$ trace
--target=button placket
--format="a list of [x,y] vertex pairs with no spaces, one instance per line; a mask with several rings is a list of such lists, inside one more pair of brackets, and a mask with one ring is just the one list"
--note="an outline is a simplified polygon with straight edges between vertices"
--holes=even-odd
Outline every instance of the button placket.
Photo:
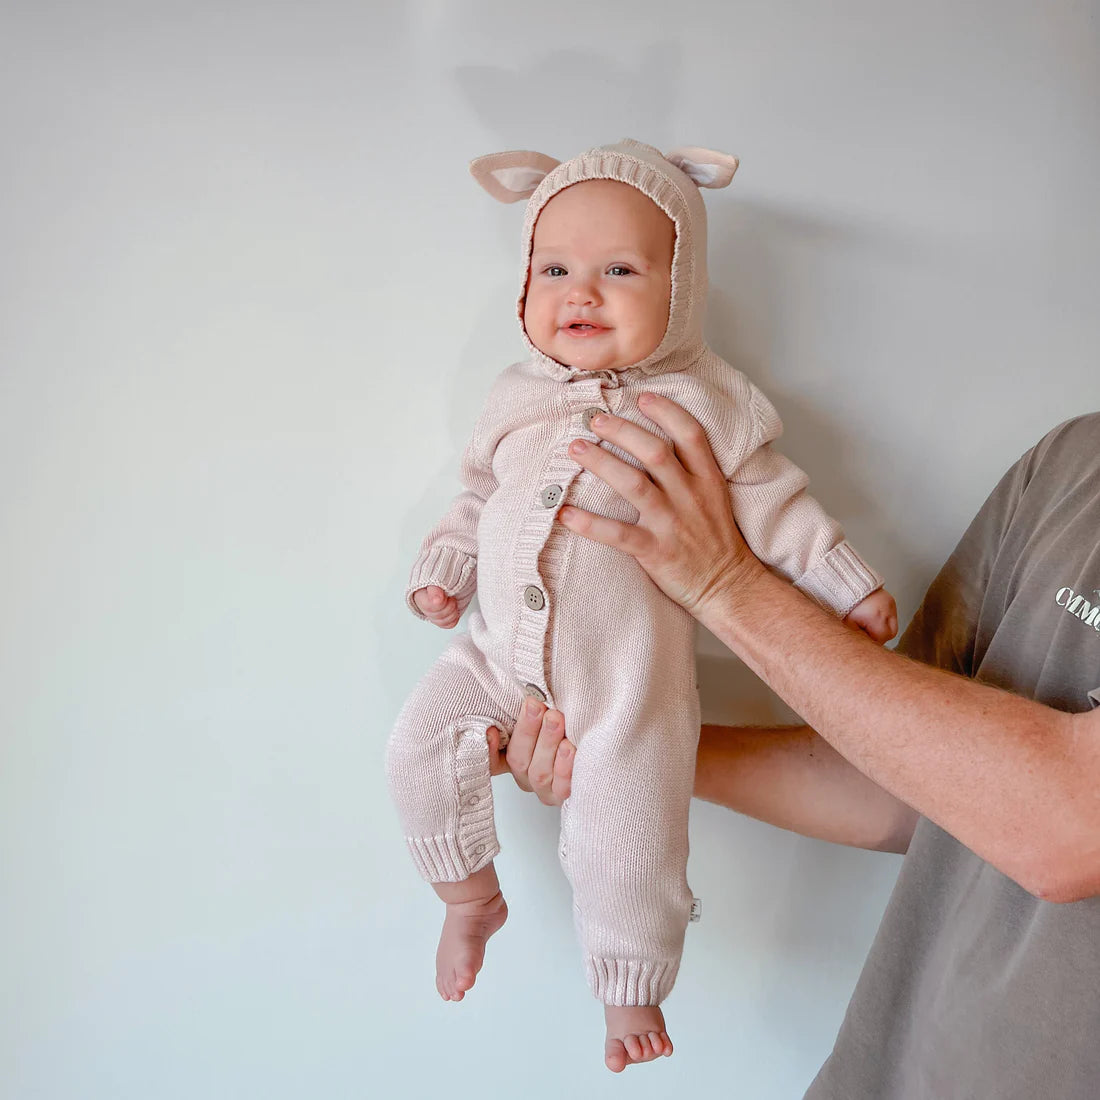
[[591,422],[594,417],[607,411],[601,407],[594,407],[586,408],[582,415],[582,420],[585,430],[591,432]]
[[546,637],[551,613],[549,601],[556,577],[554,571],[560,556],[560,548],[550,557],[549,574],[544,574],[543,551],[554,534],[556,509],[567,499],[575,478],[583,471],[567,451],[582,426],[585,409],[593,414],[608,411],[597,403],[604,399],[603,385],[612,386],[611,380],[588,377],[570,381],[561,410],[564,417],[563,432],[548,454],[539,482],[532,491],[522,529],[516,543],[513,563],[520,589],[518,596],[522,602],[513,646],[512,671],[515,682],[525,694],[550,705],[549,675],[546,663]]

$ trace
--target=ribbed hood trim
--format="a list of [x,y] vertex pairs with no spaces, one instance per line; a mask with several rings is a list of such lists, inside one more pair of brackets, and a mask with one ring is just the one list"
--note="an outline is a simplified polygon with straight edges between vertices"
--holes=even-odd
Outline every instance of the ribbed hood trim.
[[[701,331],[707,290],[706,257],[706,213],[698,188],[683,171],[665,159],[657,149],[626,138],[616,145],[596,147],[560,164],[548,173],[528,200],[523,229],[521,283],[517,306],[517,316],[524,342],[536,363],[547,375],[562,382],[598,374],[616,373],[619,381],[688,369],[706,350]],[[543,208],[557,193],[576,183],[596,179],[614,180],[635,187],[657,204],[675,224],[675,242],[671,273],[671,294],[668,324],[659,346],[644,360],[614,372],[590,372],[567,366],[546,355],[531,342],[523,322],[523,316],[535,225]]]

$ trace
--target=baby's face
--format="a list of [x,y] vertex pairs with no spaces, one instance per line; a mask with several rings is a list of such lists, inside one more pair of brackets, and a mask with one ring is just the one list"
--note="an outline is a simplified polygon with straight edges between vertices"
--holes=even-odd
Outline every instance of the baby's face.
[[658,347],[667,328],[671,291],[671,267],[675,237],[674,223],[657,205],[636,188],[618,181],[592,180],[570,186],[553,197],[542,210],[536,223],[523,317],[525,329],[535,347],[560,363],[583,370],[617,370],[640,362]]

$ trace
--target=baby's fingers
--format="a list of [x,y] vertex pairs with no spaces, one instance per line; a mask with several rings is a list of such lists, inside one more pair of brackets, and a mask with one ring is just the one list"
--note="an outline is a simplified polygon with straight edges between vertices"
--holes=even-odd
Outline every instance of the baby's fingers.
[[441,587],[434,585],[430,585],[417,590],[413,594],[413,602],[422,613],[429,616],[438,612],[443,608],[447,598],[445,593]]
[[447,629],[453,628],[457,623],[460,617],[457,601],[454,597],[448,597],[441,610],[427,613],[427,616],[432,623],[442,628]]
[[447,595],[440,586],[430,585],[413,593],[413,601],[424,616],[435,625],[448,629],[456,625],[460,615],[456,598]]

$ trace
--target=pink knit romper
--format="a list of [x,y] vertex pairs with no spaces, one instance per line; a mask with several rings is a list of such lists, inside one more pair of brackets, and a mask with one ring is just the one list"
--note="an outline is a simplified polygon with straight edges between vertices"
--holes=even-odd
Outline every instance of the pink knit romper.
[[577,746],[570,797],[562,808],[559,856],[574,893],[574,912],[591,989],[607,1005],[657,1005],[669,994],[678,969],[692,898],[686,879],[688,820],[699,728],[691,617],[662,594],[631,557],[570,533],[554,520],[563,503],[633,523],[634,508],[568,457],[568,444],[577,437],[599,442],[586,425],[592,410],[604,410],[655,430],[638,409],[638,396],[647,390],[675,400],[700,421],[729,484],[735,516],[753,552],[815,600],[842,617],[883,582],[844,539],[840,528],[806,492],[807,476],[770,446],[781,430],[780,418],[762,393],[705,345],[701,332],[706,289],[706,215],[696,182],[652,147],[628,141],[583,153],[549,171],[528,200],[523,241],[524,288],[534,226],[541,207],[561,189],[585,179],[612,178],[639,188],[667,213],[676,227],[669,323],[662,343],[645,361],[619,372],[584,373],[547,358],[525,338],[531,357],[506,369],[496,381],[461,462],[464,490],[425,541],[409,580],[407,595],[430,584],[439,586],[465,608],[476,592],[479,606],[468,616],[469,631],[449,646],[407,700],[387,747],[388,778],[413,860],[428,882],[461,882],[498,854],[485,729],[511,730],[526,694],[564,711],[569,737]]

